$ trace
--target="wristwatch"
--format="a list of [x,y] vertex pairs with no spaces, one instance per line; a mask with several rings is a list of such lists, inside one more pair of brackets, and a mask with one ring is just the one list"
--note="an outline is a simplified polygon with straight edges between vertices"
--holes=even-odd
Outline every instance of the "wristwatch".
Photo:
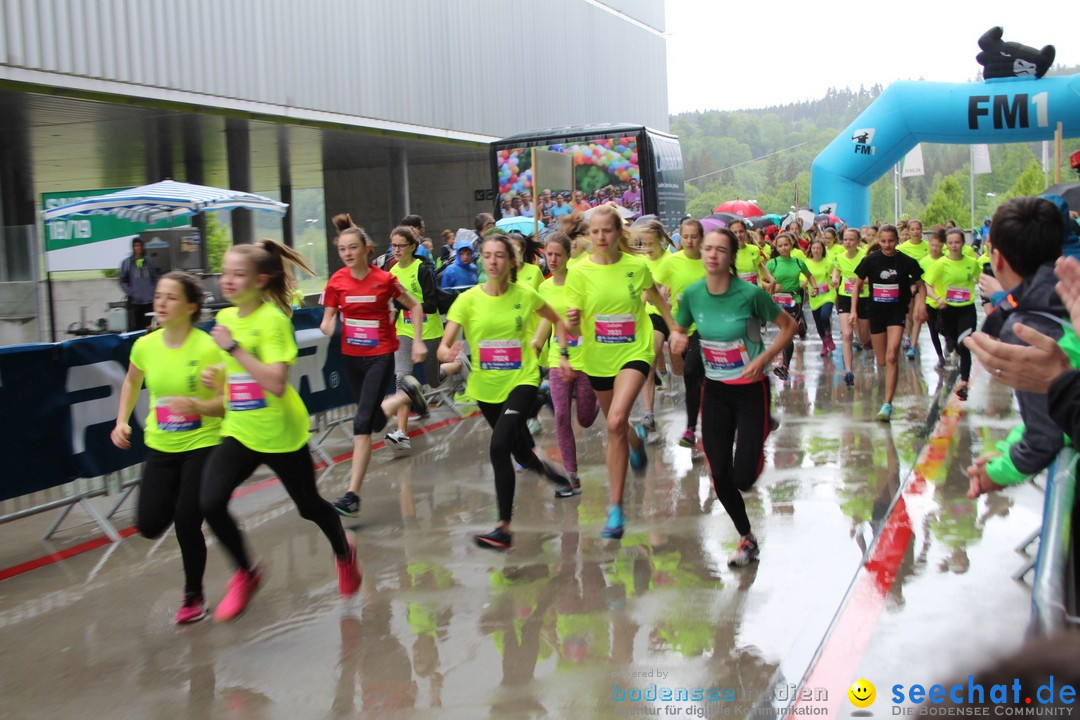
[[241,346],[234,340],[229,347],[224,350],[230,355]]
[[567,347],[561,347],[559,353],[561,357],[564,357],[569,358],[570,355]]

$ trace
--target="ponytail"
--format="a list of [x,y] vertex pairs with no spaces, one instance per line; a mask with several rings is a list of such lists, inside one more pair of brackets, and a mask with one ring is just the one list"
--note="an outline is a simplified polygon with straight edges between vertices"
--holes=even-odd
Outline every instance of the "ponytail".
[[264,239],[252,245],[235,245],[228,251],[247,256],[251,261],[257,274],[267,275],[268,280],[264,290],[265,297],[289,316],[292,314],[291,300],[296,284],[292,266],[297,267],[314,276],[316,272],[310,267],[304,257],[294,250],[272,240]]

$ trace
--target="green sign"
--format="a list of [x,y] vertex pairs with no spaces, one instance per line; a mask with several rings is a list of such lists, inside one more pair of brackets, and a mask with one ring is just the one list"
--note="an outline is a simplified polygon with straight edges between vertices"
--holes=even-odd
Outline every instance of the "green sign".
[[[129,237],[145,230],[184,226],[191,222],[185,217],[167,219],[153,224],[147,224],[117,217],[112,215],[95,214],[74,216],[45,223],[45,248],[48,252],[120,238]],[[85,199],[113,193],[127,188],[101,189],[42,194],[42,206],[45,211]]]

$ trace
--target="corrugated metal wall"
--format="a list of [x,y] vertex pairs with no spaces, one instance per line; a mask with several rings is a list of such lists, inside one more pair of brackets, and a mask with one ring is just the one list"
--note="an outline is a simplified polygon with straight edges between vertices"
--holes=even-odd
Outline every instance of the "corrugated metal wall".
[[[54,85],[65,86],[65,76],[79,76],[210,96],[206,103],[236,99],[266,104],[269,115],[284,110],[321,111],[497,137],[541,127],[600,122],[638,122],[667,130],[666,42],[662,36],[664,3],[660,0],[451,0],[0,0],[0,77],[13,77],[4,66],[56,73]],[[648,28],[622,18],[618,13],[634,18]]]

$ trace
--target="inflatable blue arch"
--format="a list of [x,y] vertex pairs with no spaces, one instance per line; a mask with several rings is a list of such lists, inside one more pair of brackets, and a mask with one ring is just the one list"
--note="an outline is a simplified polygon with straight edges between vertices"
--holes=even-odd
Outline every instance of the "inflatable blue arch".
[[977,83],[896,82],[892,85],[817,156],[811,167],[811,207],[815,209],[828,204],[836,204],[833,212],[855,227],[870,222],[870,185],[890,169],[920,142],[961,144],[1026,142],[1052,139],[1059,121],[1063,124],[1063,137],[1080,137],[1080,75],[1039,78],[1019,77],[997,78]]

